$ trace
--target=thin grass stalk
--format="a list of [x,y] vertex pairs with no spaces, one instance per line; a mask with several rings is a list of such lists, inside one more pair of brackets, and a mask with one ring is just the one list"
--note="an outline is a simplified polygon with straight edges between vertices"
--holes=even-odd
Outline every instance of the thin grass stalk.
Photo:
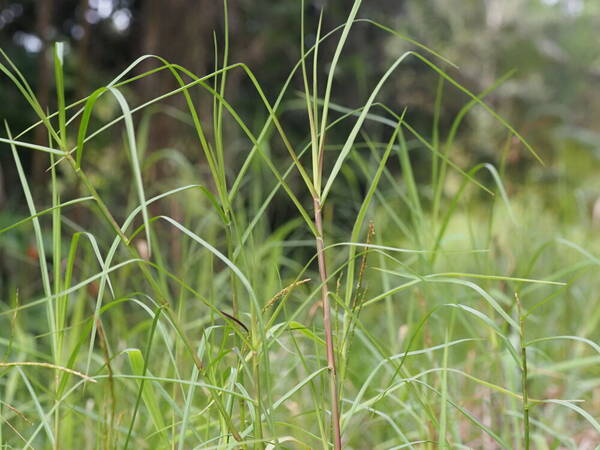
[[[67,151],[67,141],[65,95],[63,66],[64,46],[63,42],[57,42],[53,50],[57,105],[59,116],[59,134],[60,140],[59,144],[62,151]],[[61,289],[61,211],[59,207],[54,209],[52,214],[54,287],[55,293],[59,293]],[[63,351],[64,329],[66,323],[68,295],[58,299],[56,309],[56,327],[57,335],[52,338],[55,350],[55,364],[63,365]],[[54,154],[50,154],[51,172],[51,184],[52,204],[54,208],[60,204],[60,194],[58,188]],[[60,445],[60,418],[60,405],[57,404],[54,423],[57,449]],[[58,371],[55,371],[55,388],[58,395],[60,389],[61,377]],[[52,146],[52,136],[48,132],[48,144]]]
[[332,424],[334,435],[334,449],[339,450],[342,448],[341,441],[340,416],[337,383],[337,376],[332,332],[330,303],[328,286],[327,282],[328,278],[324,250],[322,208],[319,199],[314,198],[314,206],[315,226],[318,233],[316,237],[317,256],[320,276],[321,280],[321,298],[323,310],[323,321],[325,334],[328,370],[329,374],[330,394]]
[[[60,204],[60,194],[58,188],[56,172],[56,168],[51,169],[51,180],[52,204],[55,208],[52,213],[53,273],[54,278],[53,283],[54,293],[59,294],[62,288],[61,259],[61,208],[56,206]],[[63,296],[58,298],[55,313],[56,327],[56,336],[52,336],[53,346],[55,349],[54,362],[58,365],[63,365],[63,346],[67,313],[68,300],[68,296]],[[54,421],[55,433],[57,444],[59,446],[60,426],[60,407],[57,405]],[[61,373],[57,370],[54,377],[55,388],[57,393],[60,391]],[[50,161],[54,163],[54,155],[50,154]],[[58,394],[55,401],[58,402]]]
[[523,431],[524,449],[529,450],[530,446],[530,431],[529,410],[528,387],[528,372],[526,348],[527,347],[526,334],[526,315],[523,313],[521,301],[517,293],[515,293],[515,297],[519,319],[520,331],[521,362],[522,374],[521,378],[522,390],[522,403],[523,425]]
[[[235,215],[229,195],[225,166],[223,138],[223,130],[225,95],[227,71],[226,69],[229,62],[229,30],[228,7],[227,0],[223,2],[224,25],[224,42],[222,68],[221,76],[215,76],[215,85],[213,99],[213,123],[216,165],[219,172],[213,174],[216,182],[222,186],[218,193],[226,219],[225,227],[227,247],[227,256],[232,261],[236,261],[235,248],[235,242],[242,239],[235,219]],[[257,315],[262,312],[251,302],[251,325],[252,345],[250,350],[254,353],[252,363],[252,374],[254,381],[256,403],[254,410],[255,421],[254,426],[254,437],[258,440],[253,447],[260,448],[263,435],[263,430],[261,418],[262,402],[261,357],[265,356],[260,347],[264,341],[261,331],[262,323]],[[230,282],[231,290],[232,312],[234,318],[238,318],[240,313],[236,275],[231,271]],[[218,60],[216,37],[215,39],[215,60]],[[240,400],[240,409],[244,411],[245,403]],[[268,371],[268,358],[264,358],[266,365]],[[216,61],[215,72],[220,70]],[[244,256],[242,252],[240,259],[245,260]],[[198,120],[196,127],[201,126]]]
[[322,17],[322,12],[319,21],[313,64],[313,96],[311,96],[305,61],[307,55],[304,46],[304,2],[301,2],[301,66],[305,92],[306,108],[309,120],[313,179],[308,183],[308,187],[313,197],[315,238],[319,271],[321,282],[321,303],[323,310],[323,323],[325,335],[327,364],[329,379],[331,418],[335,450],[342,449],[337,375],[331,318],[331,309],[329,298],[327,266],[324,251],[324,239],[322,209],[322,192],[321,187],[324,163],[324,146],[327,123],[327,108],[336,63],[352,23],[351,19],[356,13],[361,0],[356,0],[337,47],[328,79],[325,95],[326,101],[323,110],[320,136],[317,129],[318,112],[316,100],[311,103],[311,97],[316,98],[318,84],[317,73],[317,56]]
[[434,106],[434,111],[432,129],[432,145],[436,151],[432,155],[431,187],[435,192],[438,179],[439,166],[444,162],[439,158],[440,148],[440,121],[444,84],[444,80],[442,77],[438,77],[438,81]]

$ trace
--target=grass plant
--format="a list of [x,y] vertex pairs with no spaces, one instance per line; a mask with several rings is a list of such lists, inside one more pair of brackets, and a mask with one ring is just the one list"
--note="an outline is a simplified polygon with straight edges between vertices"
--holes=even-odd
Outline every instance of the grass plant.
[[[562,205],[543,207],[544,194],[523,182],[521,188],[506,189],[507,165],[488,162],[466,165],[456,161],[458,131],[469,114],[490,114],[542,171],[544,160],[506,119],[493,110],[485,100],[510,74],[480,93],[473,93],[455,80],[456,67],[441,55],[377,22],[358,18],[361,0],[354,1],[345,23],[327,32],[320,15],[314,29],[302,19],[298,60],[278,93],[263,92],[258,75],[242,62],[230,63],[227,6],[224,1],[225,35],[215,41],[215,70],[198,75],[161,57],[146,55],[87,97],[69,104],[65,93],[64,48],[58,43],[53,52],[57,111],[46,112],[27,81],[4,53],[0,69],[38,115],[38,122],[17,134],[7,122],[1,142],[11,151],[28,215],[0,228],[0,240],[22,231],[34,241],[35,260],[17,260],[25,269],[6,286],[0,308],[0,448],[336,448],[516,448],[590,448],[599,444],[600,324],[598,242],[584,245],[593,225],[575,221],[566,233],[557,232]],[[407,50],[382,74],[358,108],[335,103],[336,76],[348,40],[355,26],[370,27],[406,42]],[[410,109],[377,103],[381,91],[409,58],[427,66],[438,78],[433,131],[421,131],[410,122]],[[173,148],[148,153],[146,145],[154,111],[170,96],[183,96],[186,108],[173,115],[188,125],[196,138],[198,164]],[[244,119],[227,97],[227,78],[232,71],[241,71],[254,89],[263,118]],[[130,99],[131,86],[160,72],[170,73],[180,87],[133,105]],[[48,155],[48,185],[35,196],[21,159],[28,150]],[[98,164],[101,136],[111,136],[107,156],[128,173],[113,190],[127,193],[119,199],[101,180],[111,175]],[[466,98],[447,131],[440,125],[444,90],[455,89]],[[290,115],[306,120],[306,138],[299,141],[285,132]],[[147,181],[152,168],[160,163],[174,168],[176,174],[159,183]],[[114,118],[103,122],[95,112],[101,103],[113,105]],[[47,129],[47,145],[29,142],[34,127]],[[294,210],[273,226],[272,211],[283,204]],[[211,117],[200,116],[198,99],[210,98]],[[140,74],[137,67],[151,59],[157,67]],[[506,158],[505,145],[499,143],[500,162]]]

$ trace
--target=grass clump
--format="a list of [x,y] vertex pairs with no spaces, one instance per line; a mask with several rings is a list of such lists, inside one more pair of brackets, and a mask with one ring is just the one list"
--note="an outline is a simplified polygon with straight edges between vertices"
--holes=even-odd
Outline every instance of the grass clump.
[[[221,64],[210,74],[198,75],[158,57],[142,56],[112,81],[76,103],[66,104],[62,46],[57,44],[54,55],[57,111],[48,114],[16,67],[6,58],[1,68],[37,114],[40,122],[17,134],[6,124],[2,142],[10,146],[29,216],[0,230],[3,237],[24,228],[34,238],[38,273],[20,277],[10,284],[0,315],[4,356],[0,364],[0,441],[3,446],[29,448],[452,448],[574,448],[598,440],[600,426],[596,419],[599,357],[597,280],[593,276],[600,249],[579,246],[586,225],[573,226],[573,236],[556,237],[556,212],[539,208],[540,195],[528,189],[508,195],[504,163],[462,167],[453,160],[457,132],[466,114],[488,113],[537,160],[543,161],[525,139],[483,100],[504,80],[476,95],[449,76],[453,65],[432,50],[372,21],[357,19],[361,1],[355,0],[345,23],[326,33],[319,18],[314,45],[306,49],[304,20],[301,29],[300,58],[272,103],[249,66],[229,61],[226,37]],[[354,26],[372,26],[416,48],[400,55],[375,84],[359,109],[334,103],[334,79],[347,42]],[[433,140],[409,124],[410,111],[377,103],[378,93],[409,57],[423,63],[439,76]],[[205,174],[174,150],[145,153],[149,114],[163,99],[183,95],[186,108],[178,113],[194,131]],[[98,185],[103,173],[89,166],[96,136],[112,132],[123,155],[118,164],[128,164],[129,177],[119,181],[125,198],[109,198]],[[252,85],[266,119],[258,126],[246,122],[226,97],[227,77],[231,71],[241,71]],[[180,86],[138,105],[129,105],[128,87],[166,70]],[[49,189],[35,197],[20,159],[27,149],[48,154]],[[468,100],[447,132],[438,128],[443,89],[459,89]],[[302,114],[308,124],[306,140],[297,142],[286,133],[285,113]],[[160,185],[147,181],[154,166],[168,163],[177,167],[177,175]],[[104,124],[95,115],[96,106],[109,98],[119,107],[116,117]],[[198,114],[197,91],[212,98],[212,114],[207,121]],[[46,127],[47,145],[31,144],[27,139],[34,126]],[[295,208],[274,226],[270,216],[274,203]],[[415,161],[417,152],[425,154],[429,164],[424,182]],[[133,71],[148,58],[158,66],[138,76]],[[333,57],[327,61],[322,43],[335,41]],[[329,63],[327,79],[319,79],[320,65]],[[300,98],[290,91],[294,81],[303,87]]]

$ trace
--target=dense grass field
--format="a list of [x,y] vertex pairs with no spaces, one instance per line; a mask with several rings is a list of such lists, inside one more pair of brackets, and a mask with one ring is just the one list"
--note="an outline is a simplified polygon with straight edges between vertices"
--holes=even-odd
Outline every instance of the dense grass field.
[[[16,66],[5,56],[0,69],[36,112],[40,121],[23,131],[3,122],[3,150],[12,152],[23,203],[1,215],[0,242],[10,277],[3,283],[0,307],[0,448],[177,448],[325,448],[385,449],[414,448],[593,449],[600,445],[600,283],[600,217],[593,215],[591,192],[600,188],[592,157],[566,140],[560,153],[549,155],[532,147],[513,125],[488,106],[485,99],[503,80],[482,93],[472,93],[453,79],[451,62],[415,41],[373,85],[357,110],[335,103],[335,72],[361,3],[356,1],[346,23],[326,34],[318,27],[315,46],[304,48],[305,35],[299,36],[299,61],[277,92],[263,92],[256,71],[228,58],[226,46],[220,49],[220,63],[212,74],[195,74],[158,57],[144,56],[90,96],[68,105],[65,98],[62,44],[54,48],[57,111],[47,113]],[[410,123],[410,111],[378,104],[378,92],[409,60],[424,65],[439,77],[436,118],[425,134]],[[194,141],[181,144],[196,147],[202,163],[193,163],[176,148],[145,152],[152,116],[170,96],[184,96],[188,108],[169,113],[195,133]],[[497,143],[498,162],[474,162],[455,138],[469,114],[485,114],[495,121],[505,137]],[[243,118],[226,97],[227,76],[240,71],[252,86],[263,117]],[[162,71],[170,72],[181,87],[136,104],[128,98],[129,87]],[[466,106],[443,128],[437,121],[444,89],[462,93]],[[45,152],[49,169],[43,186],[33,185],[22,161],[29,152]],[[288,120],[304,121],[306,134],[300,138],[286,133]],[[30,143],[34,126],[47,129],[47,146]],[[318,53],[324,40],[337,42],[333,56]],[[329,64],[329,78],[316,79],[319,64]],[[138,66],[150,59],[156,68],[139,76]],[[199,114],[199,98],[209,102],[210,115]],[[525,162],[524,172],[512,163],[516,151]],[[376,23],[369,23],[381,32],[408,39]],[[157,170],[171,174],[155,182]]]

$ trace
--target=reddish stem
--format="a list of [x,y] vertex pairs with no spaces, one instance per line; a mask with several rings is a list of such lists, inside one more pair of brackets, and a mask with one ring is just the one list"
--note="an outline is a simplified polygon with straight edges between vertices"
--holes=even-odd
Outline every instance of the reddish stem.
[[329,373],[331,410],[334,435],[334,449],[339,450],[342,448],[341,439],[339,405],[337,387],[337,378],[331,321],[331,315],[329,299],[329,294],[327,282],[328,277],[324,251],[322,212],[320,201],[315,198],[314,203],[315,224],[318,235],[316,237],[317,256],[321,281],[321,298],[323,309],[323,321],[326,341],[327,361]]

